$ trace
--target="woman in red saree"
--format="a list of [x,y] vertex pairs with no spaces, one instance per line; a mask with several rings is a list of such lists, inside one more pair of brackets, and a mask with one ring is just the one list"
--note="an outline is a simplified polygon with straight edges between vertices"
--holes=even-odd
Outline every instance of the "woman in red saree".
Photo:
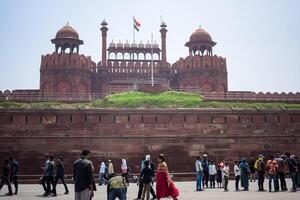
[[158,169],[156,177],[156,185],[157,199],[159,200],[162,198],[168,197],[172,197],[175,200],[177,200],[177,198],[179,195],[179,191],[175,186],[172,180],[171,179],[167,165],[163,154],[160,154],[158,158],[158,163],[159,161],[158,168]]

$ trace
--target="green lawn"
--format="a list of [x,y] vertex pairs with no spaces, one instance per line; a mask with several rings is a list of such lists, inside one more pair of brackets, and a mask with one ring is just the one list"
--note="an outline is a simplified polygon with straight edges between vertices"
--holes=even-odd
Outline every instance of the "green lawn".
[[255,110],[260,109],[300,109],[300,103],[296,104],[295,103],[273,102],[268,103],[256,102],[236,102],[208,101],[204,101],[203,97],[195,94],[189,93],[169,91],[157,94],[152,93],[136,92],[120,93],[107,96],[104,100],[97,100],[92,102],[80,103],[49,102],[34,102],[30,103],[16,102],[0,102],[0,108],[21,108],[36,109],[40,108],[45,109],[80,109],[107,108],[214,108],[237,109],[251,109]]

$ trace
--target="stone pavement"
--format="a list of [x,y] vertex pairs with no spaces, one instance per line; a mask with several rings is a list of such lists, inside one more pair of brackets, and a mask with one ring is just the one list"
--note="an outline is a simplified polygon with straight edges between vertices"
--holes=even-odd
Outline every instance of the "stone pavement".
[[[217,199],[218,200],[300,200],[300,191],[296,192],[289,192],[291,191],[283,192],[272,193],[266,192],[257,192],[257,182],[253,183],[250,182],[250,192],[242,192],[244,191],[236,192],[234,190],[234,181],[229,181],[229,192],[223,192],[223,189],[207,189],[203,192],[195,192],[195,182],[175,182],[175,185],[179,188],[180,192],[179,200],[209,200],[207,199],[213,200]],[[21,184],[20,187],[20,193],[16,196],[3,196],[7,192],[7,188],[5,185],[0,192],[0,200],[33,200],[42,199],[65,200],[74,200],[73,185],[70,184],[68,185],[71,192],[69,195],[64,195],[64,190],[62,185],[60,183],[57,187],[58,197],[49,197],[45,198],[41,196],[42,192],[42,186],[37,184]],[[106,200],[106,186],[98,186],[97,189],[98,190],[95,194],[94,200]],[[138,189],[137,185],[132,182],[128,189],[128,200],[132,200],[136,197]],[[290,180],[286,180],[289,188],[291,185]],[[267,190],[267,183],[265,180],[265,187]]]

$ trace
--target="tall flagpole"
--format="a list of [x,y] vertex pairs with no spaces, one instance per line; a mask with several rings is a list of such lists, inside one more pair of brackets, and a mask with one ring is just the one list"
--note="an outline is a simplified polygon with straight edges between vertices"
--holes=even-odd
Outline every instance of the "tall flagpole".
[[133,31],[133,42],[135,42],[135,34],[134,21],[134,15],[133,18],[133,25],[132,23]]
[[152,86],[154,86],[154,82],[153,67],[153,32],[151,35],[151,82]]

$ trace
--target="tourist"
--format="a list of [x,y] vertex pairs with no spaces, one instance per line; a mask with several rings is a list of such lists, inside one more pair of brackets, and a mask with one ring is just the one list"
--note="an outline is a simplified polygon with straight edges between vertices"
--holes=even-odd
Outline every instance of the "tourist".
[[296,191],[297,187],[296,186],[296,176],[297,168],[297,164],[296,160],[295,155],[290,155],[290,153],[286,153],[289,169],[289,174],[291,178],[292,182],[292,191]]
[[114,175],[114,168],[111,160],[108,160],[108,174],[109,178],[113,173]]
[[141,174],[143,169],[145,166],[144,161],[145,163],[145,157],[142,157],[140,167],[140,174],[138,184],[139,188],[138,193],[138,197],[135,199],[137,200],[141,199],[142,196],[143,186],[141,179],[142,178]]
[[229,191],[228,188],[229,174],[229,166],[228,162],[225,162],[225,165],[222,170],[222,176],[224,180],[224,190],[225,192]]
[[222,169],[220,165],[218,165],[217,174],[217,187],[220,188],[222,187]]
[[121,169],[122,175],[125,179],[127,184],[129,185],[128,176],[128,168],[127,163],[125,159],[122,159]]
[[235,181],[235,187],[236,191],[239,191],[239,184],[241,172],[240,173],[239,161],[235,161],[234,169]]
[[[50,196],[48,195],[55,196],[56,196],[55,179],[55,166],[54,157],[52,156],[46,155],[46,160],[45,164],[43,168],[44,170],[44,175],[41,182],[45,192],[43,195],[45,197]],[[51,187],[52,185],[52,189],[51,191]]]
[[10,191],[5,195],[9,195],[9,196],[13,195],[11,186],[9,177],[9,173],[10,169],[9,161],[10,160],[6,159],[4,160],[4,164],[1,178],[0,189],[1,190],[5,183],[8,187],[8,191]]
[[43,196],[45,197],[49,195],[49,192],[47,192],[47,187],[46,185],[49,179],[48,174],[48,166],[50,161],[49,156],[50,155],[47,155],[45,156],[46,160],[44,166],[41,168],[44,170],[44,174],[41,181],[42,187],[43,185],[44,192]]
[[108,196],[108,200],[114,200],[117,198],[120,200],[126,200],[126,190],[127,184],[125,178],[122,176],[115,176],[117,175],[113,173],[109,175],[108,186],[107,184]]
[[[55,179],[55,167],[54,156],[49,156],[50,161],[49,159],[48,170],[48,176],[49,178],[47,182],[47,190],[51,196],[57,196],[56,192]],[[50,183],[52,187],[52,191],[50,185]]]
[[107,166],[106,168],[106,166],[104,162],[101,162],[101,163],[99,171],[99,184],[100,186],[105,182],[104,178]]
[[275,186],[277,185],[276,172],[278,168],[278,163],[274,160],[274,156],[272,155],[270,155],[270,159],[267,161],[267,165],[266,166],[267,172],[269,179],[269,192],[273,191],[272,190],[272,179],[274,183],[274,191],[277,192],[278,190],[279,189]]
[[300,159],[296,156],[297,169],[296,176],[296,187],[297,185],[300,189]]
[[241,161],[240,165],[241,175],[241,185],[244,189],[242,190],[247,191],[249,190],[249,178],[250,168],[248,163],[247,163],[245,158],[242,158]]
[[14,194],[16,195],[18,192],[18,177],[19,169],[19,165],[18,161],[17,161],[12,157],[9,158],[10,164],[10,182],[11,184],[14,183],[15,190]]
[[264,156],[263,155],[259,155],[258,159],[256,161],[254,166],[257,172],[258,176],[258,186],[259,190],[257,191],[265,191],[264,188],[265,171],[265,164],[263,158],[264,160]]
[[147,200],[151,199],[150,198],[150,187],[152,180],[154,176],[153,170],[151,170],[150,164],[149,160],[145,160],[144,164],[145,166],[142,171],[141,176],[141,181],[143,185],[143,189],[142,200],[144,200],[146,196],[146,199]]
[[65,189],[65,193],[63,194],[69,194],[69,191],[66,183],[65,182],[65,169],[63,161],[63,158],[61,157],[59,157],[56,165],[56,170],[55,183],[55,187],[56,189],[56,185],[60,179],[63,184]]
[[220,187],[224,187],[224,179],[222,175],[223,172],[222,171],[225,165],[225,160],[223,159],[219,164],[219,165],[221,169],[221,176],[222,186]]
[[256,178],[255,177],[255,171],[256,173],[255,169],[254,164],[255,166],[255,160],[252,159],[249,163],[250,171],[250,182],[252,182],[253,181],[254,183]]
[[93,164],[88,158],[90,154],[90,150],[83,150],[80,156],[80,159],[76,160],[73,165],[73,177],[75,185],[75,200],[91,200],[92,197],[93,199],[94,194],[93,190],[96,190],[94,183],[93,174]]
[[279,190],[279,179],[280,181],[280,187],[282,191],[286,191],[287,189],[285,178],[285,162],[281,155],[278,153],[277,153],[275,158],[274,159],[277,163],[278,164],[278,168],[276,172],[276,181],[277,179],[276,185],[276,189]]
[[158,168],[156,178],[156,185],[157,199],[159,200],[162,198],[168,197],[170,196],[175,200],[176,200],[179,195],[179,191],[175,186],[172,180],[171,179],[167,165],[165,161],[165,159],[164,154],[160,154],[158,157],[158,163],[159,161]]
[[199,156],[198,155],[196,162],[195,161],[196,177],[196,191],[203,191],[201,187],[202,183],[203,169],[201,161],[201,157]]
[[152,199],[156,199],[156,195],[154,190],[153,187],[153,183],[154,175],[155,171],[154,173],[155,167],[154,165],[151,161],[151,157],[150,155],[146,155],[145,157],[145,161],[149,161],[150,165],[149,163],[149,166],[151,170],[152,176],[153,174],[151,181],[150,188],[150,192],[152,196]]
[[210,161],[209,164],[209,174],[210,184],[210,188],[215,188],[215,178],[217,171],[216,172],[216,167],[213,162],[214,161]]
[[207,158],[207,154],[204,154],[203,157],[202,161],[203,173],[202,181],[203,185],[203,189],[205,187],[208,187],[209,177],[209,163]]

